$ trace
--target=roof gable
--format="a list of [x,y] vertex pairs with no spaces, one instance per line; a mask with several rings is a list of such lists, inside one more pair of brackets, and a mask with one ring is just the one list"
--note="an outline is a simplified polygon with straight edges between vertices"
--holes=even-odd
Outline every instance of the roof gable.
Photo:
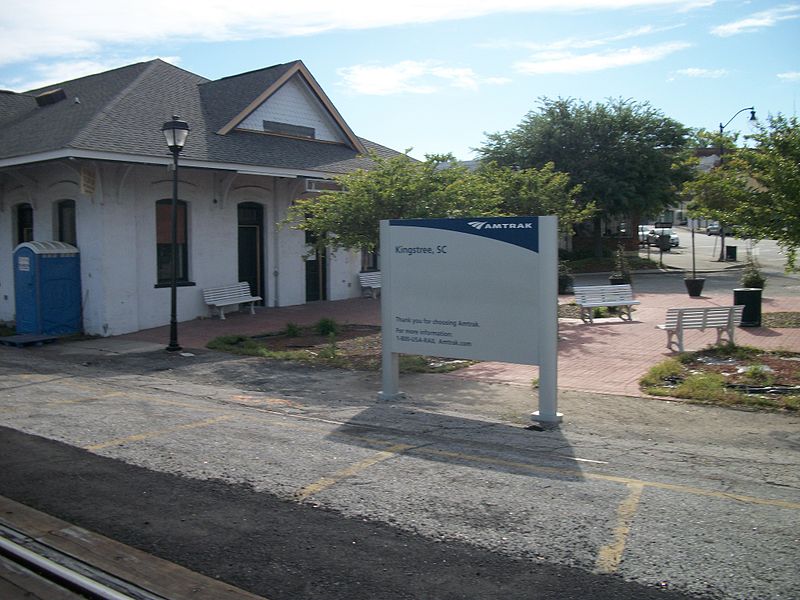
[[[347,144],[359,152],[364,153],[365,149],[359,138],[352,131],[333,104],[301,61],[297,61],[281,66],[280,73],[273,73],[276,77],[241,110],[221,126],[216,132],[221,135],[226,135],[237,129],[291,135]],[[279,127],[266,127],[265,121],[289,126],[282,133]],[[299,130],[293,130],[292,126],[314,130],[314,135],[310,136]]]

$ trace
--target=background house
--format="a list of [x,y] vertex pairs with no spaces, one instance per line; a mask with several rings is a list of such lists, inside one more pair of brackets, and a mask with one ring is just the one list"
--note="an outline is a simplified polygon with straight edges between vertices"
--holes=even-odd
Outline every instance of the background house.
[[81,289],[84,331],[91,334],[115,335],[169,323],[170,202],[172,197],[172,160],[160,128],[175,114],[188,122],[191,130],[180,160],[178,240],[179,274],[178,319],[187,320],[210,314],[202,299],[202,288],[249,280],[253,293],[263,297],[265,306],[284,306],[325,299],[342,299],[360,294],[357,278],[362,258],[354,252],[305,256],[308,247],[304,232],[279,226],[292,200],[327,187],[332,176],[371,166],[368,152],[388,155],[397,153],[355,135],[300,60],[213,81],[155,59],[24,93],[0,92],[0,321],[13,322],[16,313],[12,251],[21,242],[55,240],[76,245],[80,251]]

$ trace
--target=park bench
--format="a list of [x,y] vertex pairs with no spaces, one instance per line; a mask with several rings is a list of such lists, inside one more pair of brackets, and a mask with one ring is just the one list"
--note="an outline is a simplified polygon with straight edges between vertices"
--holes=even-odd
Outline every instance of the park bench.
[[727,334],[727,341],[733,345],[735,327],[740,324],[744,305],[730,306],[695,307],[685,308],[671,308],[667,310],[666,323],[655,326],[667,332],[667,348],[672,349],[673,344],[677,346],[677,352],[684,352],[683,335],[684,330],[691,329],[704,330],[711,327],[717,331],[717,344],[721,344],[723,340],[723,335]]
[[381,287],[382,279],[380,271],[371,271],[369,272],[362,272],[358,274],[360,284],[362,292],[362,296],[369,295],[373,298],[376,298],[380,291]]
[[574,292],[576,303],[580,308],[581,319],[585,322],[593,323],[593,309],[600,307],[623,307],[619,315],[621,319],[632,321],[631,307],[641,303],[633,298],[633,292],[630,284],[621,284],[619,285],[595,286],[574,286]]
[[216,308],[220,318],[224,321],[225,317],[224,308],[228,306],[239,305],[245,303],[250,303],[250,313],[255,315],[254,302],[261,300],[263,298],[251,294],[250,286],[248,282],[238,282],[238,283],[203,289],[203,297],[204,301],[209,307]]

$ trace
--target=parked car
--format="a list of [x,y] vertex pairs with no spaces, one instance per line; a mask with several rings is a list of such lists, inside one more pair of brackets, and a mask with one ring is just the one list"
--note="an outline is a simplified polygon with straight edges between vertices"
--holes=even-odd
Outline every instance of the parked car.
[[[715,221],[711,221],[706,228],[707,235],[720,235],[722,229],[719,223]],[[724,232],[726,236],[731,236],[735,234],[735,226],[731,225],[726,225],[724,228]]]
[[638,234],[639,244],[643,244],[647,242],[648,235],[653,228],[653,225],[638,225]]
[[670,247],[676,247],[680,245],[679,237],[672,229],[664,228],[652,228],[647,235],[647,241],[648,245],[658,246],[660,236],[664,235],[669,236],[670,242]]

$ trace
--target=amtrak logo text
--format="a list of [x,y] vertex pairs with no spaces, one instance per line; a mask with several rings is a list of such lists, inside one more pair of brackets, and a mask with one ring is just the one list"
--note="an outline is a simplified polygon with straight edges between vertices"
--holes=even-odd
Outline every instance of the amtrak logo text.
[[472,221],[467,224],[478,230],[489,229],[533,229],[533,222],[519,223],[489,223],[481,221]]

